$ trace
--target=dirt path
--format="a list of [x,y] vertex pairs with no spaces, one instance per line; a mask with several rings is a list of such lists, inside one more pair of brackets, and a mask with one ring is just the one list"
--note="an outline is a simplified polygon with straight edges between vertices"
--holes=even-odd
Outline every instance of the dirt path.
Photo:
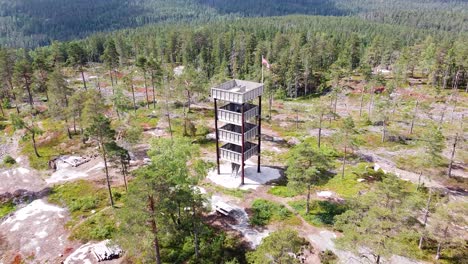
[[450,194],[454,199],[459,200],[468,201],[468,194],[465,192],[456,191],[448,188],[446,186],[439,182],[430,178],[423,174],[420,179],[420,174],[397,168],[396,164],[391,160],[378,155],[378,151],[374,150],[361,149],[356,152],[357,154],[379,165],[381,169],[388,173],[392,173],[405,180],[410,181],[415,184],[421,183],[430,188],[434,188],[442,190],[445,192]]

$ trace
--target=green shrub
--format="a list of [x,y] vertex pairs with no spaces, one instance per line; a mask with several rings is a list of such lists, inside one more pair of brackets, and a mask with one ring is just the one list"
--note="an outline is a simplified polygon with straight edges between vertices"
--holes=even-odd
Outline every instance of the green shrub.
[[8,155],[4,157],[3,162],[4,164],[8,165],[12,165],[16,164],[16,160],[10,156]]
[[288,198],[286,197],[292,197],[296,196],[300,194],[298,191],[293,189],[286,186],[274,186],[268,190],[268,193],[276,196]]
[[199,136],[203,136],[204,138],[207,134],[211,133],[210,132],[209,128],[205,125],[202,125],[198,127],[197,130]]
[[345,205],[326,201],[315,200],[311,201],[309,214],[306,214],[306,201],[293,201],[289,203],[306,221],[313,225],[318,226],[332,226],[334,223],[334,217],[341,214],[345,212],[347,208]]
[[16,207],[11,201],[6,203],[0,204],[0,219],[12,212],[16,209]]
[[97,208],[98,200],[96,197],[90,196],[85,196],[87,197],[79,198],[71,202],[69,206],[70,211],[72,212],[80,210],[83,211],[88,211]]
[[327,249],[319,254],[320,259],[321,263],[326,264],[332,264],[337,263],[338,259],[336,255],[333,252],[333,251]]
[[91,240],[97,240],[112,239],[116,231],[115,216],[112,210],[104,210],[88,217],[84,222],[77,225],[73,230],[71,236],[73,238],[85,242]]
[[254,225],[262,226],[266,225],[272,221],[276,220],[280,221],[288,219],[292,216],[291,212],[284,206],[267,200],[261,199],[257,199],[253,201],[252,208],[252,215],[250,221],[251,224]]

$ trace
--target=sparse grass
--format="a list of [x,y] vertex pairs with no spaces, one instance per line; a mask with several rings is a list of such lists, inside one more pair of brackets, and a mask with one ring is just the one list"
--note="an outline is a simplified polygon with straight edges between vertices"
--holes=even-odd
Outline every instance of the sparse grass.
[[349,166],[345,167],[345,174],[343,179],[340,171],[326,182],[326,183],[319,187],[319,189],[332,191],[336,193],[341,197],[347,199],[356,196],[360,190],[365,190],[369,188],[368,183],[364,182],[358,182],[357,179],[361,177],[362,174],[366,172],[366,166],[371,165],[366,163],[361,163],[353,167]]
[[112,208],[107,208],[90,216],[83,222],[76,225],[73,229],[70,237],[73,239],[79,240],[83,242],[86,242],[90,240],[98,240],[111,239],[115,233],[116,229],[116,224],[115,213]]
[[59,133],[52,133],[51,138],[45,142],[37,144],[38,153],[40,154],[40,158],[35,155],[33,146],[29,135],[23,138],[21,143],[22,149],[22,153],[28,157],[31,167],[38,170],[44,170],[48,169],[48,161],[52,158],[66,153],[64,150],[60,150],[58,147],[61,143],[67,140],[67,137],[65,133],[57,132]]
[[249,190],[244,190],[236,188],[236,189],[223,188],[223,187],[214,184],[208,183],[203,183],[202,186],[207,188],[208,189],[213,192],[218,192],[227,195],[239,198],[244,198],[245,194],[249,193],[251,191]]
[[[109,199],[107,190],[104,188],[99,188],[95,186],[90,182],[82,180],[64,184],[53,188],[49,197],[49,202],[68,208],[71,214],[71,220],[66,224],[72,231],[71,238],[83,241],[94,240],[99,240],[111,238],[116,229],[114,213],[114,208],[109,207]],[[117,203],[121,200],[122,196],[121,188],[113,188],[113,192],[114,202]]]
[[300,201],[294,201],[287,203],[292,207],[309,223],[315,226],[332,226],[334,223],[334,217],[343,213],[346,211],[346,206],[342,204],[333,203],[328,201],[321,201],[315,200],[310,202],[310,210],[309,214],[306,214],[306,203],[305,199]]
[[53,187],[48,199],[52,203],[57,204],[61,206],[66,207],[70,210],[72,217],[72,222],[90,216],[92,210],[96,210],[104,208],[109,205],[109,199],[107,191],[104,189],[99,189],[90,182],[83,180],[77,181],[58,186]]
[[291,212],[284,206],[267,200],[261,199],[255,199],[251,207],[252,214],[249,222],[253,225],[263,226],[275,221],[285,221],[293,216]]
[[161,116],[161,112],[158,108],[154,109],[153,110],[151,105],[151,109],[147,109],[145,105],[145,107],[141,107],[137,109],[135,116],[133,121],[137,124],[145,128],[153,128],[157,126],[159,119],[163,117]]
[[7,203],[0,204],[0,219],[12,212],[16,209],[16,207],[11,201],[9,202],[5,202]]
[[285,198],[290,197],[294,197],[301,194],[300,192],[291,188],[289,188],[286,186],[272,186],[268,191],[269,194],[273,194],[273,195]]
[[[422,166],[418,164],[424,164],[422,159],[428,158],[426,157],[419,155],[404,155],[406,156],[401,156],[396,159],[396,166],[399,168],[417,173],[420,171],[421,167]],[[448,166],[448,161],[444,160],[438,164],[436,163],[431,163],[430,167],[441,172],[445,171]],[[424,170],[427,170],[428,168],[429,167],[425,166]]]

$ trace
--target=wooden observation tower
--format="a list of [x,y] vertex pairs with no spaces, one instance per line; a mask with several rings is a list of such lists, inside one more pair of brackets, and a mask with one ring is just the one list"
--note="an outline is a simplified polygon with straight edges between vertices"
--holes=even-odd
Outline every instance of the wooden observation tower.
[[[254,82],[239,80],[232,80],[215,87],[211,88],[211,95],[214,100],[216,139],[217,169],[217,173],[220,174],[220,159],[232,163],[232,172],[237,174],[241,169],[241,184],[244,185],[245,169],[245,162],[254,155],[258,155],[257,168],[257,172],[260,173],[261,133],[261,98],[264,88],[263,84]],[[258,105],[253,104],[253,101],[258,98]],[[219,128],[219,121],[225,124]],[[219,141],[226,143],[220,147]],[[220,101],[224,106],[218,107]]]

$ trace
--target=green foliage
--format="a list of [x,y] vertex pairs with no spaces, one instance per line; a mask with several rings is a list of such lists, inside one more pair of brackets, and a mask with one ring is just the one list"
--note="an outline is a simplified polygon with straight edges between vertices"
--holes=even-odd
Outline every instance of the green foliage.
[[261,244],[257,248],[256,250],[247,254],[248,263],[254,264],[277,263],[300,263],[298,259],[294,258],[293,256],[287,253],[297,254],[301,251],[301,246],[308,244],[303,238],[299,237],[297,231],[289,229],[283,229],[272,233],[267,237],[263,239]]
[[272,194],[281,197],[285,198],[297,196],[298,195],[302,193],[297,191],[299,190],[285,186],[272,186],[268,191],[269,194]]
[[69,209],[71,212],[80,211],[89,211],[97,208],[98,199],[95,197],[91,196],[88,196],[84,197],[80,197],[75,200],[71,201],[71,203],[69,205]]
[[73,227],[70,237],[74,239],[78,240],[82,242],[86,242],[92,240],[97,240],[112,239],[116,232],[116,224],[115,213],[111,210],[102,210],[102,211],[95,213]]
[[16,209],[16,206],[11,202],[8,202],[0,204],[0,219],[1,219],[5,216],[12,212]]
[[[24,140],[30,140],[31,137],[29,135],[25,137],[21,143],[21,153],[27,156],[29,161],[29,165],[33,168],[39,170],[48,170],[48,161],[52,158],[69,153],[67,150],[62,149],[59,145],[63,142],[65,142],[67,137],[64,132],[52,132],[50,139],[37,145],[37,149],[40,154],[40,157],[37,157],[34,153],[34,149],[33,144],[29,141]],[[55,129],[51,130],[54,131]]]
[[375,191],[367,193],[358,197],[350,203],[351,208],[344,213],[335,218],[335,228],[343,232],[344,236],[337,239],[337,245],[341,248],[343,248],[357,252],[364,247],[370,250],[371,254],[376,258],[388,256],[395,254],[404,254],[407,249],[404,244],[400,244],[402,236],[413,228],[417,223],[416,219],[418,210],[422,205],[415,194],[408,191],[407,183],[401,180],[394,175],[387,174],[384,178],[382,182],[377,183]]
[[223,193],[223,194],[239,198],[244,198],[245,195],[251,192],[249,191],[251,190],[244,190],[237,188],[234,189],[230,188],[225,188],[221,186],[209,183],[202,183],[202,186],[204,186],[210,189],[211,191],[216,192]]
[[9,155],[6,155],[3,160],[3,164],[8,165],[6,166],[10,166],[16,164],[16,160]]
[[[160,254],[162,262],[177,263],[183,263],[196,258],[195,247],[198,246],[200,255],[205,245],[209,245],[210,240],[219,238],[214,236],[206,236],[207,228],[202,222],[202,218],[204,197],[192,186],[197,184],[206,165],[197,161],[198,149],[186,138],[174,138],[173,140],[167,139],[154,140],[148,154],[152,161],[149,165],[141,168],[135,172],[136,178],[129,184],[129,191],[119,215],[121,222],[119,233],[117,240],[126,250],[130,257],[142,262],[154,262],[157,258],[153,245],[157,238],[159,246]],[[188,163],[192,164],[190,169]]]
[[251,209],[252,215],[249,222],[253,225],[263,226],[268,224],[272,221],[282,221],[287,219],[292,216],[291,212],[284,206],[267,200],[261,199],[255,199],[252,204]]
[[322,264],[334,264],[338,262],[338,258],[333,252],[333,251],[327,249],[327,250],[324,251],[319,253],[320,260]]
[[296,188],[304,188],[319,183],[325,172],[332,168],[331,158],[330,153],[328,153],[307,142],[303,142],[291,149],[287,162],[288,169],[287,167],[286,173],[288,177],[288,184]]
[[54,186],[48,198],[49,201],[63,207],[67,207],[72,213],[72,219],[71,226],[75,221],[79,221],[83,217],[91,215],[91,210],[96,210],[106,207],[108,200],[106,190],[97,188],[90,182],[81,180],[70,183],[67,183],[63,185]]
[[320,226],[318,227],[327,226],[332,226],[334,223],[334,217],[341,214],[345,212],[347,207],[343,204],[333,203],[335,202],[325,201],[313,200],[310,205],[310,210],[308,214],[306,212],[306,201],[295,201],[289,202],[289,205],[295,209],[307,222],[315,226]]

